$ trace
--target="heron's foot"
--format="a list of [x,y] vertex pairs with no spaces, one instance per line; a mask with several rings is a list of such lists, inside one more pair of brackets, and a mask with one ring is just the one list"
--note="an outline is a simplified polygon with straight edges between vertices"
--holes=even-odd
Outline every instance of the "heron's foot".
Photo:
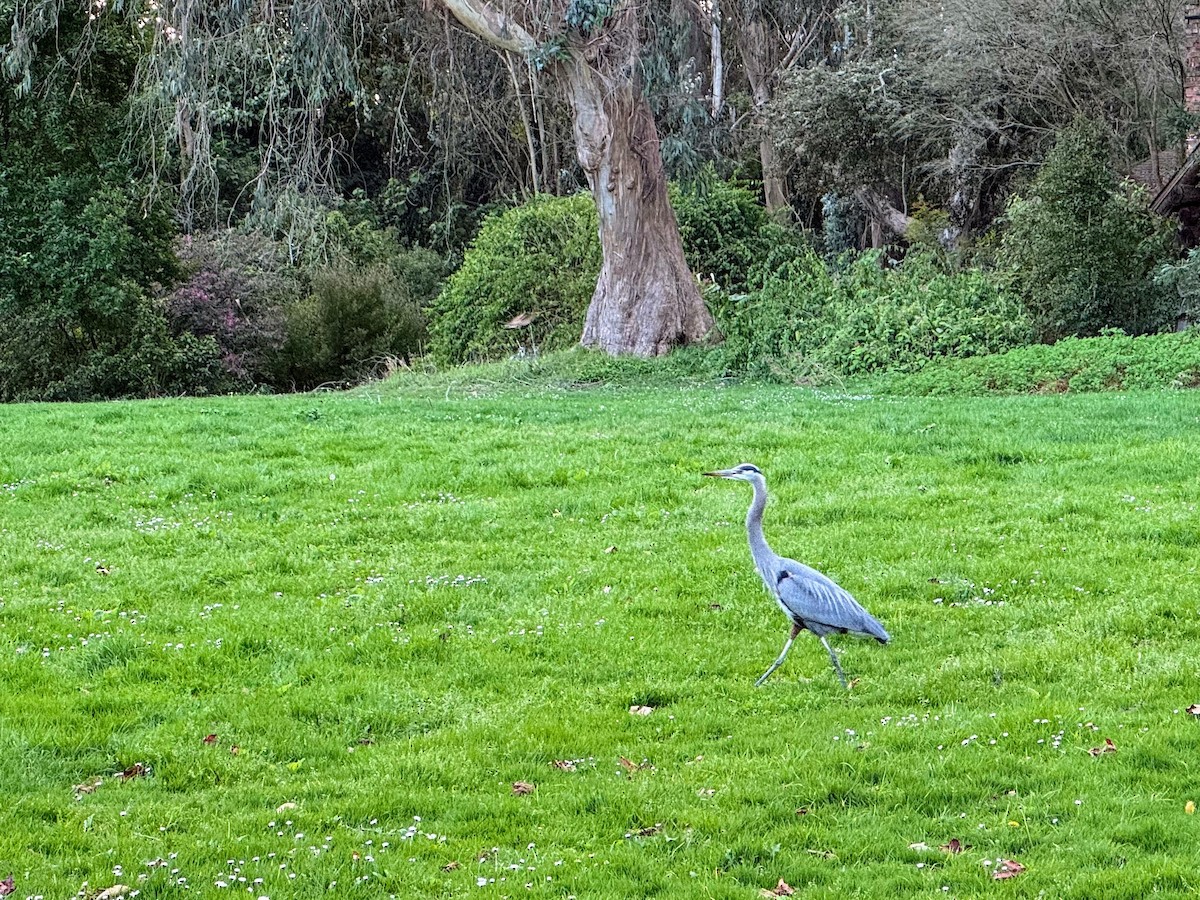
[[783,661],[783,657],[781,657],[771,664],[771,666],[755,681],[755,687],[761,686],[773,672],[779,668]]

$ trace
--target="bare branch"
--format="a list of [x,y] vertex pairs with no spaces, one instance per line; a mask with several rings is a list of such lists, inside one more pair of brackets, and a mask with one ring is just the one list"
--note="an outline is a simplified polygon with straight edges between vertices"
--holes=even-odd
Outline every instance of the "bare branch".
[[489,43],[509,51],[528,55],[536,50],[538,42],[528,31],[504,12],[486,0],[441,0],[447,9],[469,30]]

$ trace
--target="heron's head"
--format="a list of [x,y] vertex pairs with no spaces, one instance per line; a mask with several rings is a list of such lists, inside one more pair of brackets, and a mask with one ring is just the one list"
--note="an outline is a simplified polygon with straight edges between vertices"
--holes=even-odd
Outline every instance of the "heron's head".
[[754,464],[744,463],[728,469],[706,472],[702,475],[751,482],[754,477],[763,478],[763,474]]

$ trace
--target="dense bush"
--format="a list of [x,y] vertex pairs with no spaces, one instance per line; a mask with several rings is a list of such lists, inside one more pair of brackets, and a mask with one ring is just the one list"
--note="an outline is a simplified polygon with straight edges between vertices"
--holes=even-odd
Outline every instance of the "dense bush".
[[280,374],[295,387],[309,388],[328,383],[352,383],[375,377],[400,361],[404,363],[420,352],[425,336],[424,317],[405,280],[387,267],[378,266],[363,270],[328,267],[313,274],[310,292],[286,308],[287,337],[280,355]]
[[1098,126],[1083,119],[1063,131],[1025,195],[1010,201],[999,259],[1013,289],[1028,309],[1040,340],[1051,341],[1070,335],[1093,335],[1110,326],[1132,333],[1154,332],[1174,317],[1168,295],[1151,279],[1156,266],[1170,255],[1172,244],[1172,226],[1148,211],[1143,193],[1119,182],[1109,166],[1106,136]]
[[796,378],[826,375],[852,375],[884,370],[909,371],[919,369],[931,359],[995,353],[1019,345],[1029,339],[1029,324],[1019,305],[978,269],[948,274],[928,257],[916,253],[895,268],[882,265],[877,251],[847,258],[831,269],[812,251],[764,278],[755,292],[730,299],[717,309],[718,322],[727,339],[721,352],[727,371],[771,377]]
[[[0,400],[47,399],[77,400],[112,397],[201,392],[219,389],[221,378],[214,342],[169,332],[161,309],[151,298],[156,285],[170,283],[177,271],[172,246],[175,231],[168,208],[146,201],[134,161],[136,154],[126,141],[126,92],[137,58],[137,46],[128,27],[103,17],[87,31],[92,47],[88,65],[79,71],[59,65],[53,54],[34,57],[35,79],[45,87],[37,97],[19,97],[6,86],[0,93],[0,131],[3,135],[0,180]],[[84,14],[65,10],[60,19],[61,41],[79,40],[87,21]]]
[[320,234],[322,251],[292,265],[282,242],[257,234],[222,233],[194,236],[181,241],[180,256],[190,275],[166,297],[165,306],[174,332],[211,338],[220,352],[220,368],[229,390],[263,389],[290,390],[358,382],[420,353],[426,337],[421,306],[435,297],[443,277],[443,261],[428,250],[399,248],[391,230],[377,228],[369,221],[349,218],[336,210],[328,213]]
[[285,309],[299,298],[302,289],[298,273],[291,269],[279,245],[260,235],[247,235],[229,232],[184,237],[179,244],[179,259],[191,274],[165,298],[165,309],[174,333],[211,337],[219,349],[222,369],[231,389],[246,389],[271,384],[278,367],[278,355],[285,341]]
[[1002,354],[971,359],[947,360],[928,366],[920,372],[888,378],[872,385],[872,389],[880,393],[912,395],[1006,393],[1051,393],[1160,388],[1192,388],[1200,386],[1200,332],[1190,331],[1177,333],[1136,336],[1114,333],[1088,338],[1068,338],[1051,345],[1037,344],[1017,348]]
[[[578,341],[585,313],[598,277],[601,261],[595,204],[588,194],[561,198],[543,197],[486,219],[464,256],[463,264],[448,280],[430,313],[430,350],[441,364],[506,356],[522,348],[542,351],[566,347]],[[519,329],[505,329],[505,324],[522,315],[532,317],[531,324]]]
[[713,179],[700,182],[693,190],[671,185],[670,197],[678,222],[686,259],[693,272],[703,280],[713,282],[728,294],[747,291],[750,280],[766,271],[773,271],[801,254],[805,245],[800,231],[773,223],[755,193],[743,187]]

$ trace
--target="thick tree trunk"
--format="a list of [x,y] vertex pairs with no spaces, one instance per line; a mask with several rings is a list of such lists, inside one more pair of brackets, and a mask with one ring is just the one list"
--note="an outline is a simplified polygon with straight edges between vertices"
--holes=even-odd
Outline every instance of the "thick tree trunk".
[[614,64],[615,75],[607,77],[580,56],[567,61],[567,76],[575,115],[574,128],[578,158],[589,180],[599,214],[602,267],[586,317],[581,343],[612,354],[663,355],[675,347],[703,340],[711,331],[714,324],[684,257],[676,219],[668,199],[666,180],[659,152],[659,137],[649,106],[626,69]]
[[[639,27],[637,8],[626,4],[604,20],[602,29],[568,50],[564,65],[573,107],[577,156],[588,178],[599,213],[602,269],[587,313],[581,343],[613,354],[662,355],[675,347],[705,339],[714,324],[684,257],[677,222],[669,203],[656,126],[649,107],[637,84]],[[451,13],[466,27],[490,43],[515,52],[531,54],[540,46],[534,35],[504,9],[487,0],[441,0]]]

